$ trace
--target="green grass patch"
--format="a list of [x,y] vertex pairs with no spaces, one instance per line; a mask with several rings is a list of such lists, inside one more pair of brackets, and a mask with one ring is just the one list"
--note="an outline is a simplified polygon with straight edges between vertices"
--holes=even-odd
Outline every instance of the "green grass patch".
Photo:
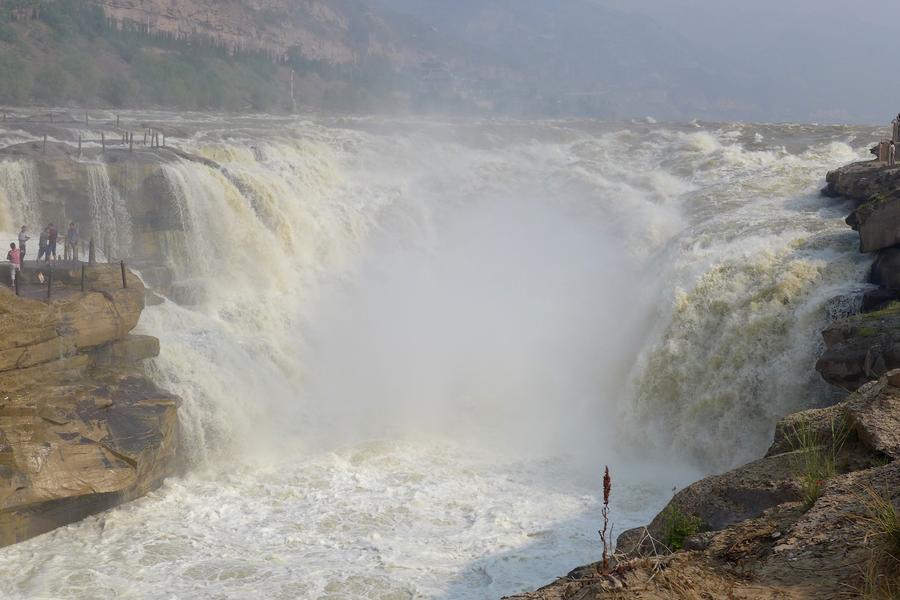
[[672,501],[663,512],[662,529],[662,539],[666,546],[673,551],[677,551],[683,549],[686,541],[689,537],[700,532],[703,522],[699,517],[685,512]]

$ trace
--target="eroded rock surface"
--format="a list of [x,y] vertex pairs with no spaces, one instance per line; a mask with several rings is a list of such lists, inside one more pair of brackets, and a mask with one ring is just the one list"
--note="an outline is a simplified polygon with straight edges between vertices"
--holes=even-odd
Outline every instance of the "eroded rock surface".
[[123,288],[118,265],[93,265],[84,293],[67,287],[61,274],[59,296],[50,302],[17,297],[7,289],[0,289],[0,500],[0,546],[15,543],[137,497],[158,486],[173,468],[176,451],[178,398],[157,388],[143,373],[142,361],[158,354],[158,341],[151,337],[130,335],[143,309],[144,288],[137,276],[127,273],[128,289]]

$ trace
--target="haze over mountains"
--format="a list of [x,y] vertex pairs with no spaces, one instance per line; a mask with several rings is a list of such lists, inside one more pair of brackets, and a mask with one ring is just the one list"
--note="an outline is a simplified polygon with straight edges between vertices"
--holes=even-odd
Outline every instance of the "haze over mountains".
[[900,3],[878,0],[855,6],[839,0],[756,0],[752,3],[739,0],[461,0],[373,0],[381,6],[412,14],[440,31],[478,47],[526,71],[535,86],[570,111],[583,110],[618,116],[651,115],[658,118],[738,119],[776,121],[878,122],[900,110],[900,78],[892,76],[896,70],[891,40],[900,20]]
[[[648,0],[640,3],[614,0],[185,0],[0,0],[0,103],[147,105],[208,109],[284,110],[292,107],[361,112],[427,112],[627,118],[848,122],[879,122],[900,110],[890,47],[892,23],[900,21],[900,6],[877,0],[853,11],[839,1]],[[294,73],[294,101],[290,95],[291,69]],[[209,42],[218,53],[197,43]]]

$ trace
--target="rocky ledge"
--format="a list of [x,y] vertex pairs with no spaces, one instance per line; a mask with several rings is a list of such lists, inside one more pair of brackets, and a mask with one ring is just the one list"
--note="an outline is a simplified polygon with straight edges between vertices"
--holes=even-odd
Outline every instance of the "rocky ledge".
[[830,197],[842,197],[852,202],[853,210],[846,222],[860,234],[860,252],[874,253],[875,259],[868,280],[871,287],[864,295],[862,306],[866,313],[832,325],[823,334],[827,350],[815,366],[825,380],[839,387],[852,391],[866,382],[900,366],[900,258],[900,167],[891,167],[877,160],[851,164],[828,173],[823,194]]
[[[677,493],[669,505],[647,526],[620,534],[613,568],[605,575],[598,563],[582,567],[542,589],[515,597],[520,600],[687,598],[845,598],[863,587],[861,568],[871,560],[881,543],[870,524],[871,500],[876,495],[900,508],[900,369],[868,384],[837,406],[811,410],[787,417],[777,427],[774,443],[764,458],[729,472],[701,480]],[[821,481],[806,481],[810,449],[803,440],[816,440],[816,447],[833,456],[835,472]]]
[[92,265],[85,270],[85,292],[80,289],[81,267],[54,269],[53,300],[33,299],[33,287],[26,283],[20,298],[6,288],[0,289],[0,497],[0,546],[10,545],[135,498],[159,486],[174,468],[178,435],[177,398],[155,386],[144,373],[143,360],[157,356],[160,344],[154,337],[131,335],[144,306],[144,286],[134,274],[127,272],[125,289],[119,265]]
[[849,198],[854,208],[846,222],[860,234],[860,251],[877,253],[861,305],[862,313],[832,324],[822,333],[826,349],[815,367],[826,381],[850,393],[846,399],[832,406],[789,415],[777,425],[772,446],[763,458],[727,473],[708,477],[681,490],[649,525],[622,533],[618,538],[615,557],[605,571],[599,563],[581,567],[540,590],[514,597],[519,600],[654,599],[684,598],[821,599],[856,597],[900,599],[900,301],[900,168],[869,160],[828,172],[824,196]]

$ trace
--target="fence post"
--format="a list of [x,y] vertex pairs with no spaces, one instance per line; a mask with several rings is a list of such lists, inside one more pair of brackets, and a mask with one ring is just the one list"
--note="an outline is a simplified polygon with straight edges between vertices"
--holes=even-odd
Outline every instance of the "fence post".
[[85,290],[85,268],[86,268],[84,264],[82,264],[81,273],[81,282],[80,280],[81,287],[81,291],[84,292]]
[[129,133],[128,135],[129,139],[129,152],[133,152],[133,133]]
[[126,272],[124,260],[123,259],[120,263],[122,279],[123,287],[125,289],[127,289],[128,285],[127,286]]
[[95,245],[94,240],[92,237],[89,243],[89,264],[93,265],[94,263],[95,265]]
[[21,271],[19,271],[16,275],[14,282],[15,292],[16,296],[20,296],[20,291],[19,282],[21,278]]
[[47,298],[48,303],[51,299],[51,295],[53,275],[53,269],[54,268],[50,267],[48,275]]

